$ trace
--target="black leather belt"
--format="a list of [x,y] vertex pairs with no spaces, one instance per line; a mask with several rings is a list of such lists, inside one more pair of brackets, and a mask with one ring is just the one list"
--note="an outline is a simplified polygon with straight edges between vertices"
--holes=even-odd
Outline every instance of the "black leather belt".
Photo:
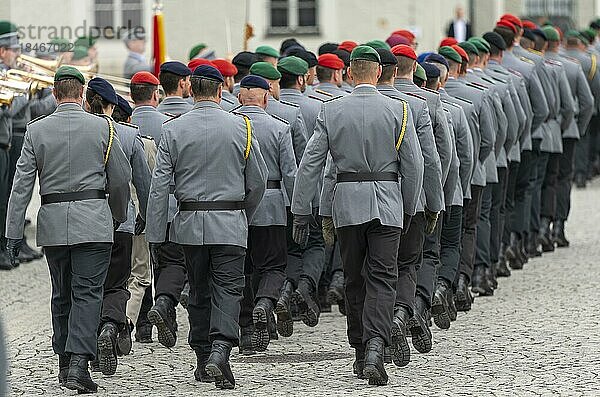
[[268,179],[266,188],[269,189],[281,189],[281,181],[279,180],[269,180]]
[[98,199],[106,199],[106,192],[103,190],[85,190],[83,191],[72,192],[64,193],[54,193],[43,195],[41,197],[41,205],[63,202],[79,201],[83,200]]
[[244,201],[196,201],[192,202],[179,202],[179,211],[205,211],[228,210],[241,210],[245,208],[245,204]]
[[24,135],[26,131],[26,128],[24,127],[13,127],[13,135],[17,134],[20,135]]
[[4,150],[8,150],[10,149],[10,145],[8,144],[4,144],[0,143],[0,149]]
[[393,172],[358,172],[354,173],[341,173],[337,174],[337,183],[346,182],[362,182],[385,181],[393,181],[398,182],[399,178],[397,173]]

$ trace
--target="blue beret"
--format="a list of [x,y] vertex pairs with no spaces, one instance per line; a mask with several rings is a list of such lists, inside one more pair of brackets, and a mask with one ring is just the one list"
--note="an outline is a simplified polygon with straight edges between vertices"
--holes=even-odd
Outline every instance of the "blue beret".
[[242,79],[240,83],[240,87],[245,88],[260,88],[265,90],[269,90],[270,88],[269,83],[263,78],[259,76],[255,75],[248,75]]
[[417,58],[417,62],[420,63],[424,62],[425,58],[431,54],[433,53],[431,52],[422,52]]
[[160,68],[160,72],[167,72],[172,73],[179,76],[190,76],[191,72],[188,67],[184,64],[178,61],[168,61],[161,64]]
[[194,69],[192,76],[221,82],[224,82],[224,78],[217,68],[213,66],[209,65],[201,65]]
[[109,82],[102,78],[97,77],[92,79],[88,83],[88,88],[102,97],[106,101],[114,105],[118,105],[117,95],[113,87]]
[[117,94],[118,104],[117,106],[125,113],[129,116],[131,116],[133,111],[130,105],[127,100],[126,100],[121,96]]
[[425,71],[426,75],[428,79],[432,78],[436,78],[440,77],[440,70],[434,65],[430,63],[424,62],[425,63],[421,63],[421,65]]
[[449,66],[448,62],[445,57],[441,55],[436,53],[432,53],[426,57],[424,61],[426,62],[433,63],[437,63],[441,64],[445,66],[447,70],[449,70]]

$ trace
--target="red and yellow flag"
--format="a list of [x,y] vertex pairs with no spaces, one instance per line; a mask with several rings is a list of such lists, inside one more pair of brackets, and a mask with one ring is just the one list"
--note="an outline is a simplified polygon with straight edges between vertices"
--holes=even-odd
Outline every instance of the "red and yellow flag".
[[158,1],[154,8],[153,23],[153,47],[154,69],[154,74],[158,77],[160,69],[160,65],[165,62],[166,58],[166,46],[163,15],[161,11],[162,7]]

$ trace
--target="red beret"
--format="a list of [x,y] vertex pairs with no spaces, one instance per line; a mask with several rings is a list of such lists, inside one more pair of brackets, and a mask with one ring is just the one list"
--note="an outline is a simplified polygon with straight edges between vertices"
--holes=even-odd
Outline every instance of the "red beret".
[[538,26],[533,22],[529,20],[525,20],[521,23],[523,24],[523,28],[525,28],[533,30],[538,28]]
[[402,44],[409,45],[410,45],[410,40],[403,36],[395,34],[392,34],[391,36],[386,39],[386,43],[391,47]]
[[559,33],[559,36],[562,41],[563,38],[563,33],[561,29],[557,26],[553,26],[555,30]]
[[147,71],[142,71],[135,73],[132,77],[130,83],[133,84],[139,84],[160,85],[160,82],[156,76],[155,76],[151,73]]
[[337,55],[329,53],[319,55],[318,60],[318,65],[320,66],[337,70],[344,69],[345,65],[342,59],[340,59]]
[[212,62],[209,60],[202,58],[196,58],[189,61],[187,67],[193,72],[198,66],[203,65],[207,65],[214,66]]
[[403,56],[407,57],[416,61],[417,60],[417,56],[413,48],[409,46],[404,44],[400,44],[395,46],[391,48],[391,52],[396,56]]
[[465,50],[458,45],[456,44],[451,46],[454,50],[458,52],[458,53],[464,61],[468,62],[469,61],[469,57]]
[[238,71],[237,67],[227,60],[225,59],[220,58],[212,61],[213,64],[219,71],[225,77],[235,76],[238,72]]
[[412,42],[416,37],[413,33],[408,30],[402,29],[392,32],[392,35],[398,35],[402,36],[406,38],[410,41]]
[[517,27],[513,24],[507,20],[501,20],[496,23],[496,26],[498,26],[510,29],[511,30],[515,33],[517,33]]
[[440,41],[439,47],[448,46],[452,46],[458,44],[458,42],[455,38],[451,37],[447,37],[443,39],[442,39],[441,43]]
[[348,52],[352,52],[353,49],[358,46],[358,43],[357,43],[353,41],[343,41],[338,45],[338,49],[340,50],[344,50]]
[[512,14],[505,14],[499,19],[501,20],[505,20],[511,23],[515,26],[518,26],[519,28],[523,28],[523,24],[520,18]]

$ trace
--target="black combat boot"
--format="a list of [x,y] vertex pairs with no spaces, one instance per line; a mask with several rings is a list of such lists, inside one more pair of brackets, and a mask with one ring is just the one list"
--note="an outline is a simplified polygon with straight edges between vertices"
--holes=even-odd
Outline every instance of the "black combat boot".
[[457,317],[457,310],[454,297],[454,293],[452,289],[451,288],[448,292],[448,312],[451,323],[452,322],[456,321]]
[[413,345],[418,352],[423,353],[427,353],[431,351],[432,347],[432,335],[426,320],[429,314],[429,308],[424,298],[418,294],[415,296],[415,311],[408,323]]
[[275,316],[273,311],[272,310],[269,314],[268,324],[267,326],[269,334],[270,339],[271,341],[280,339],[277,337],[279,336],[277,330]]
[[69,370],[70,360],[71,355],[68,353],[64,353],[66,354],[59,354],[59,370],[58,377],[59,383],[61,386],[65,386],[66,384]]
[[407,338],[408,325],[410,320],[410,314],[406,308],[401,306],[395,311],[392,324],[391,335],[391,342],[390,351],[392,360],[395,365],[399,367],[403,367],[409,364],[410,360],[410,349]]
[[575,176],[575,184],[577,188],[582,189],[586,188],[587,180],[585,174],[579,173],[578,172]]
[[383,357],[384,351],[384,340],[380,337],[374,337],[367,341],[365,351],[365,357],[363,373],[365,377],[369,379],[369,385],[386,385],[388,382],[388,376],[384,367]]
[[339,270],[333,273],[330,285],[327,293],[327,297],[328,301],[332,304],[337,304],[341,314],[345,314],[345,304],[344,281],[344,276],[343,271]]
[[254,333],[254,329],[253,325],[248,327],[242,327],[240,331],[240,340],[238,348],[239,348],[239,353],[243,355],[252,355],[257,353],[253,345],[252,338]]
[[519,237],[517,233],[511,231],[510,238],[510,244],[506,248],[505,252],[505,256],[508,262],[509,266],[513,269],[522,269],[523,263],[521,259],[521,255],[519,253]]
[[554,242],[558,248],[562,248],[569,247],[570,243],[567,239],[565,235],[565,222],[562,220],[555,220],[554,223],[552,233],[553,234],[552,238]]
[[449,298],[451,290],[451,286],[449,282],[442,278],[438,278],[432,302],[431,312],[435,325],[441,329],[449,329],[450,327]]
[[486,274],[486,267],[483,265],[476,265],[473,272],[471,282],[471,290],[481,296],[493,296],[493,289],[489,283]]
[[233,345],[230,341],[215,340],[212,344],[212,349],[205,366],[206,371],[208,375],[214,378],[216,387],[220,389],[233,389],[235,386],[235,380],[229,364],[229,357]]
[[331,304],[328,299],[328,297],[327,288],[321,285],[319,285],[318,290],[318,295],[320,311],[322,313],[328,313],[332,312]]
[[526,248],[526,252],[529,259],[534,258],[542,256],[542,252],[540,248],[539,239],[539,234],[536,232],[531,232],[528,234],[528,238]]
[[297,306],[302,320],[304,324],[310,327],[315,327],[318,323],[320,313],[318,305],[315,299],[315,291],[310,281],[306,278],[301,277],[298,283],[298,287],[292,296],[292,299]]
[[118,354],[122,356],[122,355],[126,355],[130,354],[132,346],[132,339],[131,334],[133,331],[133,324],[130,319],[127,319],[126,323],[123,329],[118,333],[117,338],[117,346]]
[[486,275],[488,283],[493,290],[497,289],[498,285],[495,270],[495,266],[494,264],[490,265],[492,266],[486,267]]
[[96,393],[98,386],[91,378],[88,368],[89,357],[85,355],[72,354],[70,360],[66,384],[65,387],[71,390],[77,390],[78,394],[85,394]]
[[175,308],[175,302],[169,297],[165,295],[161,295],[156,298],[155,303],[148,313],[148,319],[152,325],[156,326],[158,330],[158,338],[160,343],[164,346],[170,348],[176,344],[177,336],[177,332]]
[[24,236],[18,257],[19,261],[22,263],[28,262],[42,258],[43,256],[41,253],[35,250],[29,245],[25,236]]
[[469,280],[465,274],[461,273],[459,276],[455,298],[455,303],[457,311],[466,312],[471,310],[473,299],[471,293],[469,289]]
[[116,344],[118,330],[115,324],[107,321],[102,327],[98,338],[97,347],[98,351],[97,358],[100,371],[105,375],[114,375],[117,368],[117,342]]
[[205,367],[210,355],[210,350],[203,349],[194,349],[196,355],[197,361],[197,366],[194,372],[194,376],[197,381],[205,383],[210,383],[215,382],[214,376],[208,374]]
[[273,311],[274,306],[272,300],[269,298],[260,298],[256,304],[252,313],[254,328],[254,332],[252,336],[252,344],[257,351],[265,351],[270,343],[270,336],[268,330],[268,325],[269,313]]
[[359,379],[367,379],[364,374],[363,369],[364,371],[365,359],[365,346],[358,346],[360,347],[355,347],[355,360],[353,364],[353,373],[356,374]]
[[15,267],[11,264],[11,262],[8,256],[7,252],[0,247],[0,270],[11,270]]
[[508,257],[506,253],[510,247],[505,244],[501,242],[500,252],[498,262],[494,264],[496,277],[509,277],[511,274],[510,270],[507,265]]
[[521,261],[523,265],[527,263],[529,259],[529,254],[528,256],[527,248],[529,244],[530,237],[529,233],[523,233],[522,237],[519,241],[519,249]]
[[[148,323],[143,323],[139,325],[136,328],[135,336],[135,340],[140,343],[151,343],[153,342],[152,337],[152,328],[153,328],[152,324]],[[139,320],[138,323],[139,324]]]
[[553,252],[555,248],[552,238],[551,223],[551,219],[546,217],[542,217],[540,221],[540,229],[538,237],[538,240],[541,246],[543,252]]
[[183,288],[180,297],[179,302],[187,311],[188,306],[190,291],[190,289],[189,282],[186,281]]
[[277,314],[277,332],[284,337],[290,337],[293,333],[293,320],[291,312],[290,303],[291,298],[294,291],[294,286],[290,280],[285,280],[280,292],[281,294],[275,308],[275,314]]

